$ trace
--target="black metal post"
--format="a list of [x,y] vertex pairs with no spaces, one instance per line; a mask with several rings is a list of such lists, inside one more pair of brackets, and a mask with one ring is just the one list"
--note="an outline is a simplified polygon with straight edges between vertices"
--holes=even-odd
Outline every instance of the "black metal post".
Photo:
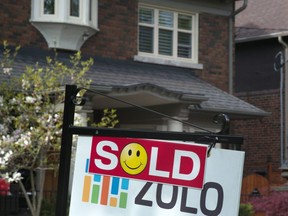
[[72,142],[73,135],[69,129],[70,126],[73,125],[74,121],[75,105],[72,101],[72,99],[75,94],[77,90],[77,86],[71,85],[67,85],[65,91],[65,99],[64,108],[63,121],[62,138],[61,142],[60,161],[58,180],[57,195],[55,216],[65,216],[67,213],[67,207],[69,180],[70,170]]

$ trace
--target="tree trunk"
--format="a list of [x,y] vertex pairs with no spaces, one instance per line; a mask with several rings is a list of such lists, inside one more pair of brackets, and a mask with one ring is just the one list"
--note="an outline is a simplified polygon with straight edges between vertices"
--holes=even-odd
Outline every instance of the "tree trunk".
[[19,184],[24,196],[29,209],[31,213],[31,216],[40,216],[41,210],[41,206],[43,198],[44,185],[45,179],[45,173],[46,173],[45,169],[38,169],[37,172],[37,177],[36,179],[37,185],[35,185],[35,179],[34,175],[33,170],[30,170],[31,187],[32,199],[30,199],[27,193],[27,191],[22,182],[23,181],[19,181]]

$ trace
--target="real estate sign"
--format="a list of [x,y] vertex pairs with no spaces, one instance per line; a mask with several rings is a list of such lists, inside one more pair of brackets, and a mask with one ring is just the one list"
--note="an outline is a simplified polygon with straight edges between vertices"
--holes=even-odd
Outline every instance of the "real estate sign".
[[95,215],[108,216],[155,216],[164,215],[168,216],[207,215],[212,216],[221,215],[238,216],[244,157],[244,153],[239,151],[213,149],[207,158],[207,145],[192,143],[143,139],[93,136],[78,138],[69,216],[76,216],[82,215],[89,216]]

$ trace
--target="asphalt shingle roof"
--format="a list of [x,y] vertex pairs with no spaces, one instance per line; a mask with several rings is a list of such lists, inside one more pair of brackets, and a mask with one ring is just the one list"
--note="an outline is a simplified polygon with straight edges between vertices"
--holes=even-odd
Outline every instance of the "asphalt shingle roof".
[[[264,116],[268,114],[264,111],[242,100],[219,89],[196,77],[191,69],[159,65],[137,62],[130,60],[115,60],[104,58],[95,57],[93,66],[87,75],[92,81],[93,85],[111,87],[115,89],[127,88],[131,90],[135,89],[135,86],[152,86],[162,92],[173,93],[180,95],[192,96],[196,96],[204,98],[197,108],[197,111],[222,112],[229,114],[234,114],[244,116]],[[38,62],[45,65],[45,57],[48,53],[40,53],[32,50],[27,52],[20,52],[14,62],[13,71],[17,73],[24,70],[25,65],[33,65]],[[60,60],[67,60],[67,55],[59,55]],[[4,79],[3,72],[0,70],[0,81]],[[190,109],[194,109],[193,105]]]
[[[268,37],[272,37],[278,34],[288,34],[288,4],[287,0],[279,0],[275,1],[271,0],[249,0],[248,3],[247,8],[236,16],[235,20],[236,34],[236,40],[238,41],[250,39],[256,39]],[[242,2],[236,2],[236,8],[240,6]]]

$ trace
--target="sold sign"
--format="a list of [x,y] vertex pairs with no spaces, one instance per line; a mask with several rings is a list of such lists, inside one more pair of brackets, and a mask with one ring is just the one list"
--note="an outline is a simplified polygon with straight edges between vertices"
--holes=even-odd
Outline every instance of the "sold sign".
[[94,136],[92,142],[89,167],[89,172],[94,173],[129,178],[153,182],[170,184],[195,188],[202,188],[203,186],[207,152],[207,145],[188,144],[173,142],[168,142],[156,140],[140,139],[128,138],[106,137]]

